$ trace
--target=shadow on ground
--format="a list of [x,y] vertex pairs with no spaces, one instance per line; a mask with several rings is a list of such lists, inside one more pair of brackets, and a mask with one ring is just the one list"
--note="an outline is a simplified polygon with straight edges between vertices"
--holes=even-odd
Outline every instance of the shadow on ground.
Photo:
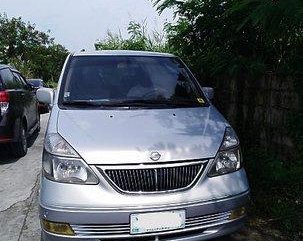
[[[0,165],[8,164],[16,162],[21,158],[15,158],[13,154],[10,149],[10,145],[6,144],[1,144],[0,147]],[[32,147],[34,144],[36,140],[39,135],[40,134],[36,132],[28,138],[28,148]]]

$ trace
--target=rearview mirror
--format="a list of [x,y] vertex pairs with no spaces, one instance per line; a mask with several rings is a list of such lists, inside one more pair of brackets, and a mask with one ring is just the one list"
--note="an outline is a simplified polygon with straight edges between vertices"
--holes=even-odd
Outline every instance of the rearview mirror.
[[205,94],[209,100],[212,100],[214,97],[214,89],[211,87],[203,87],[202,89]]
[[51,106],[53,105],[53,101],[54,93],[53,89],[47,88],[39,88],[36,93],[38,101],[42,103],[49,104]]

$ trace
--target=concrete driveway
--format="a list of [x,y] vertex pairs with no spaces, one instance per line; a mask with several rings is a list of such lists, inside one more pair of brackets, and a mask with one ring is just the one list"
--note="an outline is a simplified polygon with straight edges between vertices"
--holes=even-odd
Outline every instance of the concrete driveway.
[[30,147],[27,155],[21,159],[10,158],[6,150],[3,150],[3,145],[0,150],[0,178],[1,182],[0,187],[0,241],[36,241],[40,240],[40,231],[38,215],[38,198],[39,177],[41,169],[41,159],[44,135],[49,115],[46,114],[41,116],[41,131],[38,135],[34,135],[29,142]]
[[[43,140],[49,115],[47,114],[41,116],[41,132],[30,140],[30,146],[28,154],[24,157],[19,159],[10,158],[8,154],[5,153],[5,150],[0,149],[0,236],[0,241],[40,241],[40,228],[38,214],[38,191],[41,166],[41,158],[43,146]],[[254,228],[244,228],[244,229],[228,238],[221,238],[212,241],[275,241],[280,240],[279,234],[269,229],[258,230]]]

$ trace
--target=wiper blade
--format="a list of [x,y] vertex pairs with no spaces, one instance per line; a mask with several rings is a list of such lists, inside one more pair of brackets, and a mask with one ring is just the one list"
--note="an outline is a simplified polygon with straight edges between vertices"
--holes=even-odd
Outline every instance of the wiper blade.
[[62,102],[62,104],[67,105],[71,105],[86,106],[84,105],[93,106],[104,106],[109,107],[113,106],[114,107],[118,106],[141,105],[152,105],[159,104],[163,105],[164,104],[168,104],[165,102],[153,100],[131,100],[117,101],[107,102],[96,100],[73,100],[71,101],[66,101]]
[[125,106],[130,107],[148,107],[146,108],[153,107],[175,107],[173,108],[180,107],[193,107],[204,106],[204,104],[202,104],[196,101],[192,100],[125,100],[127,101],[115,102],[111,103],[112,106],[116,106],[125,107]]
[[144,100],[126,100],[122,101],[114,102],[111,103],[112,106],[120,106],[137,107],[142,107],[159,106],[167,106],[171,105],[171,103],[167,101],[159,100],[146,100],[142,99]]
[[193,100],[172,100],[171,103],[175,105],[191,105],[198,106],[202,106],[203,104]]
[[138,100],[131,100],[115,101],[107,102],[100,100],[79,100],[65,101],[62,103],[63,105],[78,106],[84,106],[105,107],[149,107],[154,106],[167,107],[167,106],[171,107],[171,106],[175,107],[180,106],[200,106],[203,104],[194,101],[192,100],[148,100],[140,99]]
[[64,105],[79,106],[100,106],[104,105],[100,103],[101,102],[90,100],[74,100],[70,101],[63,101],[62,104]]

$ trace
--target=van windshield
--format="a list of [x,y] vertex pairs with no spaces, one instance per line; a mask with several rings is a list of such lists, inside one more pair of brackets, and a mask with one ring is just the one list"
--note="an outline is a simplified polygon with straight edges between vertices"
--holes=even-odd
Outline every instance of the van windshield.
[[206,103],[195,81],[187,69],[179,59],[171,57],[156,57],[134,56],[78,56],[71,59],[69,66],[63,81],[63,94],[61,99],[61,103],[67,105],[75,105],[130,106],[134,105],[147,106],[156,105],[201,106]]

